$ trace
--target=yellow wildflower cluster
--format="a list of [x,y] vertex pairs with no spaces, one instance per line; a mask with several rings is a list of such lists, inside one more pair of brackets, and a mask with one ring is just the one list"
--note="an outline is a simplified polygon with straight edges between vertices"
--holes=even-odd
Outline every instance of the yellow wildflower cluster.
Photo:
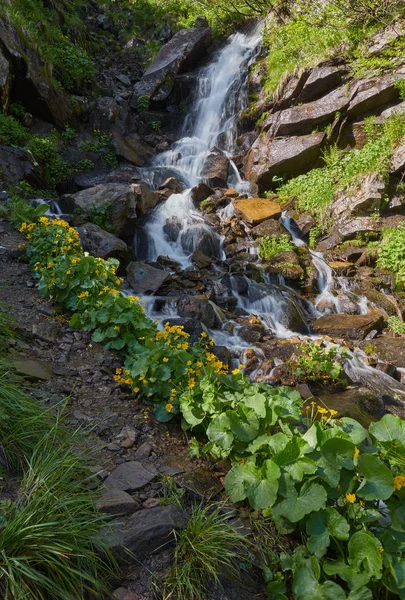
[[[338,411],[331,409],[326,409],[326,408],[319,405],[318,406],[314,400],[310,404],[312,411],[316,410],[316,414],[320,414],[322,419],[328,419],[328,418],[336,416],[338,413]],[[309,406],[307,404],[306,408],[307,412],[309,410]]]
[[394,477],[394,488],[395,490],[399,490],[403,487],[405,487],[405,476],[401,475],[398,475]]
[[19,231],[25,235],[26,235],[32,231],[35,227],[35,225],[34,223],[28,224],[24,222],[23,222],[21,226]]
[[[124,370],[121,368],[117,368],[116,370],[116,374],[114,375],[114,379],[117,383],[122,384],[131,385],[133,384],[133,380],[130,376],[130,371],[128,370]],[[139,391],[139,389],[136,390]]]
[[88,291],[85,291],[81,292],[78,296],[79,299],[85,298],[89,296],[89,292]]
[[350,503],[354,503],[356,500],[356,494],[346,493],[345,498],[346,496],[346,500]]

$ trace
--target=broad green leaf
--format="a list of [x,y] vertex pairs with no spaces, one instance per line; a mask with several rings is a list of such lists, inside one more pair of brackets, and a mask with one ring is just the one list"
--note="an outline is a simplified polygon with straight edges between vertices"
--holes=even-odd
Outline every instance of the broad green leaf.
[[358,466],[360,473],[365,477],[357,492],[358,496],[367,500],[386,500],[391,496],[394,490],[394,481],[393,476],[390,470],[378,457],[366,454],[361,454],[358,459]]
[[348,562],[356,572],[360,573],[365,572],[371,577],[378,579],[381,577],[382,569],[382,555],[379,550],[376,539],[371,535],[363,531],[358,531],[349,539],[348,548],[349,553],[348,558]]
[[369,431],[378,441],[391,441],[398,440],[405,444],[405,422],[401,418],[387,413],[380,421],[370,424]]
[[256,438],[259,431],[260,424],[257,416],[253,410],[240,405],[239,405],[236,410],[228,410],[225,414],[233,434],[239,440],[243,442],[250,442]]
[[262,418],[266,417],[266,397],[262,394],[258,392],[252,395],[244,395],[242,400],[243,404],[249,408],[253,409],[258,416]]
[[311,514],[308,519],[306,525],[306,533],[310,536],[307,543],[307,548],[319,558],[324,555],[330,542],[330,536],[337,539],[344,540],[348,540],[350,528],[345,518],[332,508],[327,509]]
[[299,481],[303,480],[304,475],[308,474],[312,474],[316,472],[317,468],[317,464],[313,460],[309,458],[304,456],[299,459],[294,463],[285,467],[286,471],[292,476],[294,480]]
[[280,468],[270,459],[264,462],[260,471],[260,478],[254,484],[249,483],[248,490],[248,495],[249,501],[252,507],[257,510],[267,508],[273,505],[277,498],[277,493],[279,484],[278,480],[280,476]]
[[231,421],[228,415],[229,410],[227,413],[222,413],[213,419],[207,429],[206,433],[209,440],[214,442],[224,449],[230,449],[234,440],[234,436],[231,430]]
[[342,438],[334,437],[322,443],[321,450],[322,454],[327,461],[335,468],[345,468],[350,470],[354,469],[353,458],[354,458],[355,444],[348,440]]
[[286,517],[290,521],[294,523],[299,521],[306,515],[319,510],[324,507],[327,497],[326,489],[323,486],[316,483],[306,482],[302,487],[299,494],[296,492],[275,506],[273,510],[274,514]]
[[369,588],[365,587],[362,587],[355,590],[353,590],[349,593],[348,598],[347,600],[372,600],[372,592]]
[[288,443],[288,442],[290,438],[284,433],[280,432],[271,436],[270,437],[269,444],[272,450],[272,453],[275,454],[283,450]]
[[190,400],[188,393],[181,395],[180,402],[180,407],[183,418],[192,428],[200,424],[205,419],[205,415],[200,406],[193,403],[193,396]]
[[244,463],[246,464],[233,466],[226,476],[224,481],[226,493],[228,494],[232,502],[240,502],[246,498],[249,489],[253,488],[256,482],[260,480],[260,471],[253,463]]
[[337,584],[331,581],[327,581],[321,585],[321,589],[322,597],[326,600],[346,600],[346,594],[344,590]]
[[340,423],[339,427],[350,439],[356,446],[362,443],[366,439],[368,434],[366,429],[359,423],[353,419],[348,417],[344,417],[340,419]]
[[280,466],[285,466],[296,461],[300,457],[302,449],[306,444],[305,442],[296,436],[290,440],[284,448],[273,457],[274,462]]
[[297,556],[294,570],[292,591],[295,600],[324,600],[318,583],[320,575],[319,563],[315,557],[307,558]]
[[174,415],[168,412],[165,407],[167,403],[162,403],[156,406],[155,405],[154,412],[156,417],[159,422],[167,422],[171,420],[172,420]]
[[338,576],[349,584],[350,589],[355,590],[363,587],[370,581],[371,575],[367,572],[363,572],[361,573],[357,571],[349,565],[342,559],[337,560],[332,562],[324,561],[323,560],[322,567],[325,573],[330,576]]

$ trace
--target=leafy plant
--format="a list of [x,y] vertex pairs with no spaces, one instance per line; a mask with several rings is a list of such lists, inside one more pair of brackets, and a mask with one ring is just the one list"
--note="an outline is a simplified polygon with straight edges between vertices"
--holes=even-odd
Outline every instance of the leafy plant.
[[62,135],[63,140],[65,141],[69,144],[73,142],[76,137],[77,134],[75,130],[67,125],[66,125],[64,130],[61,135]]
[[58,150],[59,140],[58,132],[54,131],[48,136],[34,136],[29,139],[26,148],[31,153],[50,189],[55,189],[58,183],[65,180],[72,172],[72,166],[67,163],[60,155]]
[[30,137],[28,130],[24,127],[12,116],[7,116],[0,112],[0,144],[11,145],[20,145],[27,141]]
[[108,208],[108,203],[104,203],[100,205],[94,204],[89,204],[82,208],[76,208],[74,212],[86,220],[99,226],[105,230],[110,232],[113,231],[113,228],[110,220]]
[[398,335],[405,335],[405,324],[400,318],[395,316],[392,316],[388,318],[388,326],[392,332]]
[[303,382],[310,381],[323,384],[340,383],[346,383],[346,378],[342,364],[338,361],[346,357],[347,353],[339,346],[332,346],[325,348],[315,343],[307,343],[303,342],[298,348],[299,354],[293,356],[288,362],[288,366],[289,370],[296,379]]
[[405,284],[405,226],[401,224],[395,229],[388,229],[383,231],[383,239],[378,249],[378,258],[377,265],[383,268],[386,268],[395,273],[395,279],[398,286],[401,287]]
[[162,126],[161,121],[157,120],[153,121],[151,121],[149,122],[149,126],[152,130],[156,131],[160,131]]
[[285,234],[282,234],[278,236],[274,234],[270,236],[265,236],[260,240],[259,247],[259,254],[262,259],[268,261],[274,256],[283,252],[290,251],[294,250],[294,244],[290,240],[289,236]]
[[217,587],[220,582],[220,573],[224,571],[238,579],[240,575],[240,568],[238,562],[245,549],[246,541],[231,521],[232,513],[225,511],[223,506],[198,505],[194,508],[186,528],[176,535],[176,544],[174,552],[174,563],[164,583],[163,596],[166,600],[173,598],[180,600],[205,600],[209,591],[210,583]]

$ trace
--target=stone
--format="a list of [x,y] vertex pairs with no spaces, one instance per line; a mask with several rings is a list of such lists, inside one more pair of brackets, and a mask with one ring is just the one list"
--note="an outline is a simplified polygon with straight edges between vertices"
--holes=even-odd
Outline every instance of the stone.
[[79,234],[80,241],[83,251],[87,251],[93,256],[105,259],[111,257],[116,258],[121,261],[127,260],[130,251],[125,242],[113,234],[106,231],[94,223],[86,223],[83,225],[78,227],[77,230]]
[[365,427],[369,426],[371,421],[381,418],[385,413],[384,404],[376,394],[364,387],[353,387],[346,390],[331,394],[323,394],[318,397],[324,406],[337,412],[336,418],[349,417],[356,420]]
[[167,544],[174,539],[173,532],[186,527],[188,519],[186,513],[182,510],[175,506],[162,506],[154,508],[142,510],[133,515],[128,517],[124,522],[109,528],[106,532],[106,536],[110,549],[116,553],[121,560],[127,561],[128,557],[126,549],[138,556],[143,556],[152,553],[162,547],[167,548]]
[[113,132],[113,141],[115,150],[117,155],[123,157],[135,166],[144,167],[149,166],[154,155],[154,153],[151,147],[141,140],[137,134],[132,134],[124,136],[116,129]]
[[[339,224],[336,228],[341,240],[348,240],[356,238],[361,233],[375,233],[381,230],[379,220],[372,217],[356,217],[358,218],[349,219]],[[339,243],[339,241],[335,239],[334,244]]]
[[74,182],[77,187],[81,189],[85,189],[90,187],[104,183],[108,181],[108,177],[111,172],[111,169],[98,169],[90,172],[79,172],[74,175]]
[[198,16],[195,21],[194,26],[196,28],[206,28],[210,25],[208,25],[208,21],[206,16]]
[[399,175],[405,173],[405,143],[400,143],[394,150],[391,157],[390,168],[390,172],[395,175]]
[[139,435],[139,434],[134,428],[129,426],[125,426],[121,431],[117,439],[120,440],[120,444],[121,448],[129,449],[133,447]]
[[171,278],[170,274],[166,271],[141,262],[131,262],[127,267],[127,274],[128,282],[137,295],[152,294],[157,292],[161,286]]
[[209,187],[219,187],[226,188],[229,171],[229,158],[217,149],[212,149],[205,159],[201,171],[200,176]]
[[305,236],[309,234],[311,229],[317,224],[314,218],[311,213],[305,212],[300,214],[294,219],[297,226],[302,236]]
[[138,461],[146,461],[149,457],[153,450],[153,446],[148,442],[144,442],[136,451],[134,455],[135,459]]
[[194,204],[198,207],[202,201],[203,201],[214,194],[214,190],[205,183],[200,183],[189,191]]
[[105,479],[104,483],[105,487],[110,489],[113,488],[127,492],[132,492],[146,486],[149,482],[153,480],[156,475],[156,470],[149,462],[146,467],[145,464],[138,461],[130,461],[121,464],[113,470],[111,474]]
[[395,84],[396,80],[401,79],[405,77],[405,73],[394,73],[359,82],[354,91],[349,105],[347,110],[348,114],[351,118],[361,114],[365,114],[399,98],[399,91]]
[[291,239],[291,235],[285,227],[276,219],[270,218],[262,222],[251,229],[250,233],[255,239],[260,238],[264,236],[269,236],[276,235],[274,236],[286,235]]
[[31,156],[25,151],[21,149],[3,145],[0,145],[0,181],[3,181],[9,184],[17,184],[21,181],[24,180],[35,184],[38,180],[32,160]]
[[178,182],[176,178],[174,177],[169,177],[162,183],[164,184],[159,185],[158,189],[161,191],[165,191],[170,190],[171,193],[180,193],[184,190],[184,186],[182,183]]
[[9,96],[11,84],[10,69],[9,63],[2,52],[0,47],[0,108],[6,111],[8,107],[9,101]]
[[139,504],[134,500],[130,494],[120,489],[116,489],[112,488],[104,491],[96,504],[98,510],[101,512],[113,515],[128,515],[133,513],[139,509]]
[[156,192],[150,189],[139,184],[132,184],[131,189],[136,195],[136,209],[138,214],[144,215],[154,209],[162,200],[161,196]]
[[340,66],[322,65],[318,65],[312,69],[307,79],[304,84],[301,92],[298,96],[298,103],[306,103],[319,98],[331,90],[338,87],[342,82],[342,77],[348,71]]
[[281,216],[282,210],[279,204],[269,199],[255,198],[249,199],[234,199],[233,204],[236,214],[244,221],[253,226],[257,225],[270,218],[277,219]]
[[213,261],[212,258],[209,257],[202,253],[201,250],[197,249],[193,253],[191,257],[191,261],[199,268],[201,269],[210,267]]
[[331,92],[318,100],[309,103],[279,111],[273,114],[263,122],[263,129],[270,132],[272,136],[281,136],[303,134],[309,133],[317,126],[329,122],[333,120],[337,112],[342,112],[348,106],[350,99],[346,85]]
[[205,468],[202,467],[186,473],[176,478],[176,483],[182,488],[188,491],[193,496],[200,499],[210,500],[222,491],[222,486],[219,481],[219,480],[212,472]]
[[333,314],[325,315],[314,321],[313,326],[313,332],[317,335],[326,335],[333,337],[352,339],[364,339],[367,334],[374,329],[378,330],[382,328],[384,321],[383,317],[374,311],[364,315],[353,315]]
[[52,365],[46,361],[25,359],[14,359],[12,363],[17,373],[23,376],[28,379],[37,380],[49,381],[52,377]]
[[143,502],[142,505],[143,508],[148,509],[156,508],[156,507],[160,506],[160,502],[159,498],[149,498]]
[[383,51],[392,46],[393,42],[405,34],[404,24],[401,20],[397,20],[378,31],[368,40],[367,54],[370,56],[379,56]]
[[390,212],[397,213],[402,213],[404,209],[405,205],[405,196],[395,196],[390,199],[388,203],[387,208]]
[[101,97],[96,100],[95,106],[91,113],[91,125],[93,130],[99,130],[103,132],[109,131],[114,127],[119,115],[119,107],[115,98],[111,97]]
[[125,588],[120,587],[113,592],[113,599],[116,600],[145,600],[145,597],[140,595]]
[[125,184],[133,183],[141,179],[141,175],[139,169],[135,166],[129,163],[122,163],[115,169],[109,172],[105,180],[106,183],[127,183]]
[[[274,106],[278,110],[282,110],[290,106],[297,98],[302,90],[302,89],[310,74],[310,69],[303,69],[297,74],[288,73],[282,80],[279,85],[276,93],[277,97]],[[265,99],[264,101],[260,102],[258,108],[261,115],[273,108],[273,102],[270,101]]]
[[199,28],[181,29],[159,51],[139,82],[135,84],[134,91],[130,103],[132,108],[138,109],[138,98],[145,96],[156,102],[167,100],[173,89],[175,76],[192,69],[205,54],[211,42],[212,36],[210,27]]
[[356,183],[355,188],[351,188],[349,191],[338,194],[334,200],[330,210],[330,214],[334,222],[344,222],[353,217],[369,215],[380,209],[383,195],[386,185],[383,177],[378,172],[361,177]]
[[398,368],[405,368],[405,338],[401,337],[396,337],[385,335],[373,339],[372,341],[364,341],[359,344],[360,348],[378,357],[379,360],[385,363],[390,363],[394,365]]
[[200,228],[190,228],[183,232],[181,238],[181,244],[185,253],[192,253],[196,250],[200,250],[204,254],[209,257],[220,258],[220,238],[216,235],[215,231],[204,226]]
[[186,318],[197,319],[209,329],[213,328],[216,323],[216,314],[213,305],[208,300],[206,296],[184,296],[179,299],[177,306],[178,316]]
[[326,135],[322,132],[300,136],[293,136],[285,138],[275,138],[268,132],[260,135],[254,143],[245,160],[244,169],[245,178],[258,184],[261,189],[270,189],[275,187],[274,177],[288,176],[290,178],[307,172],[314,166],[320,155],[320,151]]

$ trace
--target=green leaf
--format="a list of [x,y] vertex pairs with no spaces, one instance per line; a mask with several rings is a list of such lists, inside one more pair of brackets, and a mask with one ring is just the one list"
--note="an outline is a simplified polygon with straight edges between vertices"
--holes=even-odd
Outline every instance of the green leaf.
[[327,440],[322,444],[321,449],[322,454],[327,461],[334,467],[339,469],[344,467],[349,470],[353,470],[354,468],[353,460],[355,448],[355,444],[348,440],[342,438],[334,437]]
[[337,575],[342,579],[347,582],[350,588],[354,590],[360,588],[365,585],[370,581],[371,577],[370,573],[364,572],[360,573],[346,563],[342,558],[333,562],[323,561],[322,566],[325,573],[330,576],[335,576]]
[[104,341],[105,337],[105,333],[102,330],[98,329],[93,333],[92,340],[95,342],[100,342]]
[[372,600],[373,597],[372,592],[369,588],[365,587],[362,587],[355,590],[350,591],[349,595],[347,600]]
[[258,434],[260,425],[258,418],[254,410],[245,407],[240,404],[235,411],[229,410],[225,413],[233,434],[239,440],[243,442],[250,442],[256,438]]
[[168,412],[165,407],[167,403],[162,403],[154,407],[154,413],[156,417],[159,422],[167,422],[173,419],[174,415],[174,414]]
[[324,555],[330,542],[330,536],[340,540],[347,540],[349,536],[350,527],[345,518],[332,508],[327,509],[311,514],[308,519],[306,525],[306,532],[310,537],[307,543],[307,548],[319,558]]
[[274,462],[280,466],[285,466],[296,461],[300,457],[301,453],[303,447],[308,445],[305,442],[296,436],[290,440],[284,448],[273,457]]
[[392,441],[397,440],[405,444],[405,422],[401,418],[387,413],[380,421],[370,424],[369,431],[373,436],[375,438],[380,441]]
[[356,446],[360,444],[367,438],[368,434],[366,429],[359,423],[353,419],[346,417],[340,418],[340,424],[339,428],[345,433]]
[[292,476],[294,480],[299,481],[303,480],[304,475],[308,474],[312,474],[316,472],[317,468],[317,464],[311,459],[307,457],[302,457],[293,464],[289,465],[285,467],[286,471]]
[[208,437],[210,441],[213,441],[217,444],[222,448],[227,450],[231,448],[234,440],[234,435],[231,430],[231,426],[232,424],[228,414],[231,410],[226,413],[222,413],[213,419],[208,427],[206,432]]
[[358,459],[358,466],[360,473],[365,477],[357,492],[358,496],[367,500],[386,500],[391,496],[394,490],[394,481],[393,476],[390,470],[378,457],[367,454],[361,454]]
[[280,469],[272,460],[268,459],[263,464],[261,470],[258,471],[260,478],[254,484],[249,484],[248,491],[248,498],[251,505],[254,509],[258,510],[267,508],[273,505],[277,498],[277,493],[279,484],[278,480],[280,476]]
[[325,488],[323,486],[316,483],[306,482],[302,487],[299,494],[296,492],[275,506],[272,512],[277,516],[283,516],[293,523],[301,520],[306,515],[319,510],[325,506],[327,495]]
[[264,418],[266,415],[266,398],[262,393],[257,392],[252,395],[245,394],[242,401],[245,406],[249,408],[252,408],[259,417]]
[[239,502],[247,498],[248,490],[253,488],[259,479],[260,477],[258,468],[252,463],[244,463],[246,464],[233,466],[226,476],[224,481],[226,493],[228,494],[232,502]]
[[379,550],[376,539],[371,535],[363,531],[358,531],[349,539],[348,548],[349,553],[348,558],[348,562],[356,572],[360,573],[365,572],[371,577],[378,579],[381,579],[382,569],[382,556]]
[[184,420],[192,427],[194,427],[202,423],[205,417],[205,414],[202,410],[200,406],[194,404],[193,400],[194,400],[193,396],[187,393],[180,396],[180,409]]

